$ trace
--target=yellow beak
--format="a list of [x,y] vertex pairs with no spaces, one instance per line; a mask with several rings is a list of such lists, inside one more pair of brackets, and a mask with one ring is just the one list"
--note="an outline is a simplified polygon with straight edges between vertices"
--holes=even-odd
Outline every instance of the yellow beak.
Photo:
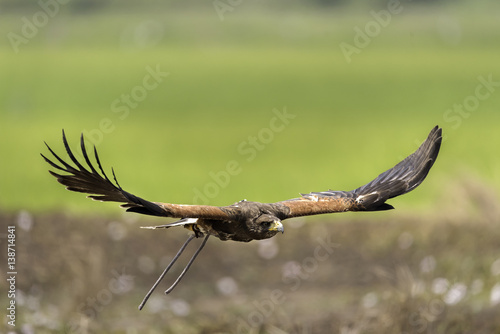
[[271,226],[270,225],[269,231],[275,231],[279,232],[284,233],[284,229],[283,225],[280,220],[275,220]]

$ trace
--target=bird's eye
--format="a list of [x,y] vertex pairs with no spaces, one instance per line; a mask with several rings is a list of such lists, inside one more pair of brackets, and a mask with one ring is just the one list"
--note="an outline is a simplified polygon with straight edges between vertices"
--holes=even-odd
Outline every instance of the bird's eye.
[[269,228],[271,226],[271,222],[270,222],[266,221],[268,222],[263,222],[262,225],[267,228]]

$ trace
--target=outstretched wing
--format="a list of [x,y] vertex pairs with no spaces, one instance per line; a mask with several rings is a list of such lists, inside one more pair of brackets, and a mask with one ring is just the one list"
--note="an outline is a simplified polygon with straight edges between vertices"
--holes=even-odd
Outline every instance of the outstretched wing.
[[66,162],[61,158],[46,144],[46,146],[59,163],[59,165],[41,154],[45,161],[53,167],[66,173],[62,175],[52,171],[49,171],[60,183],[66,186],[66,189],[77,192],[87,193],[91,199],[102,201],[109,201],[123,203],[121,206],[128,209],[127,211],[150,215],[180,218],[197,218],[220,219],[231,220],[235,215],[238,208],[233,206],[225,207],[219,207],[203,205],[183,205],[167,203],[151,202],[136,196],[122,189],[117,180],[114,171],[112,171],[115,184],[111,181],[103,170],[96,148],[94,147],[94,154],[96,162],[100,172],[95,169],[91,162],[86,150],[83,134],[80,141],[83,157],[88,167],[84,167],[76,158],[70,148],[63,129],[63,142],[66,150],[69,157],[76,167]]
[[392,168],[386,171],[370,182],[352,191],[335,191],[315,192],[308,194],[303,194],[301,198],[284,201],[278,203],[286,206],[290,209],[290,213],[287,218],[302,216],[337,212],[352,211],[375,211],[393,209],[390,204],[385,203],[386,200],[406,193],[414,189],[423,182],[433,164],[436,160],[440,148],[442,137],[442,129],[437,126],[431,130],[429,135],[422,145],[412,154]]

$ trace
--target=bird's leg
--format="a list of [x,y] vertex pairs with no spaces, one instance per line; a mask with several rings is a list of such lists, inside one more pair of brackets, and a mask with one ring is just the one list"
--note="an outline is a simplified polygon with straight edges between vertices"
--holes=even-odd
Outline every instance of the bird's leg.
[[[143,300],[139,306],[139,310],[142,310],[150,296],[158,285],[180,256],[185,249],[189,243],[191,241],[195,238],[195,234],[191,234],[179,250],[176,255],[171,261],[165,269],[160,276],[146,295]],[[196,252],[198,253],[200,249]],[[206,239],[203,241],[206,242]]]
[[165,294],[169,294],[175,287],[180,281],[186,273],[194,261],[205,245],[210,235],[208,233],[201,244],[188,263],[177,279],[165,292]]

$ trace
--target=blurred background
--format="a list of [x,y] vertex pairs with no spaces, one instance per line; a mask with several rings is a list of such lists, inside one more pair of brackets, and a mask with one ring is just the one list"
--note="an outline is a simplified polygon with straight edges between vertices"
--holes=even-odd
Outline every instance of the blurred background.
[[[7,226],[16,226],[16,327],[9,326],[5,316],[0,324],[0,332],[39,333],[488,333],[500,330],[500,205],[499,107],[500,103],[500,4],[495,1],[356,1],[332,0],[263,2],[238,0],[190,1],[0,0],[0,82],[0,220],[2,309],[7,308]],[[425,182],[414,192],[390,201],[397,210],[375,213],[347,213],[286,221],[286,233],[269,240],[245,244],[211,239],[181,284],[168,297],[161,293],[181,270],[190,254],[186,254],[140,313],[137,305],[188,235],[184,229],[144,230],[139,226],[163,224],[166,220],[123,213],[116,203],[97,203],[65,190],[47,173],[48,167],[38,153],[49,154],[44,141],[67,159],[61,139],[62,128],[76,152],[82,132],[89,148],[97,146],[106,173],[114,169],[123,189],[152,201],[225,205],[244,199],[269,203],[295,197],[301,192],[356,189],[413,152],[436,124],[443,128],[444,138],[440,156]]]

